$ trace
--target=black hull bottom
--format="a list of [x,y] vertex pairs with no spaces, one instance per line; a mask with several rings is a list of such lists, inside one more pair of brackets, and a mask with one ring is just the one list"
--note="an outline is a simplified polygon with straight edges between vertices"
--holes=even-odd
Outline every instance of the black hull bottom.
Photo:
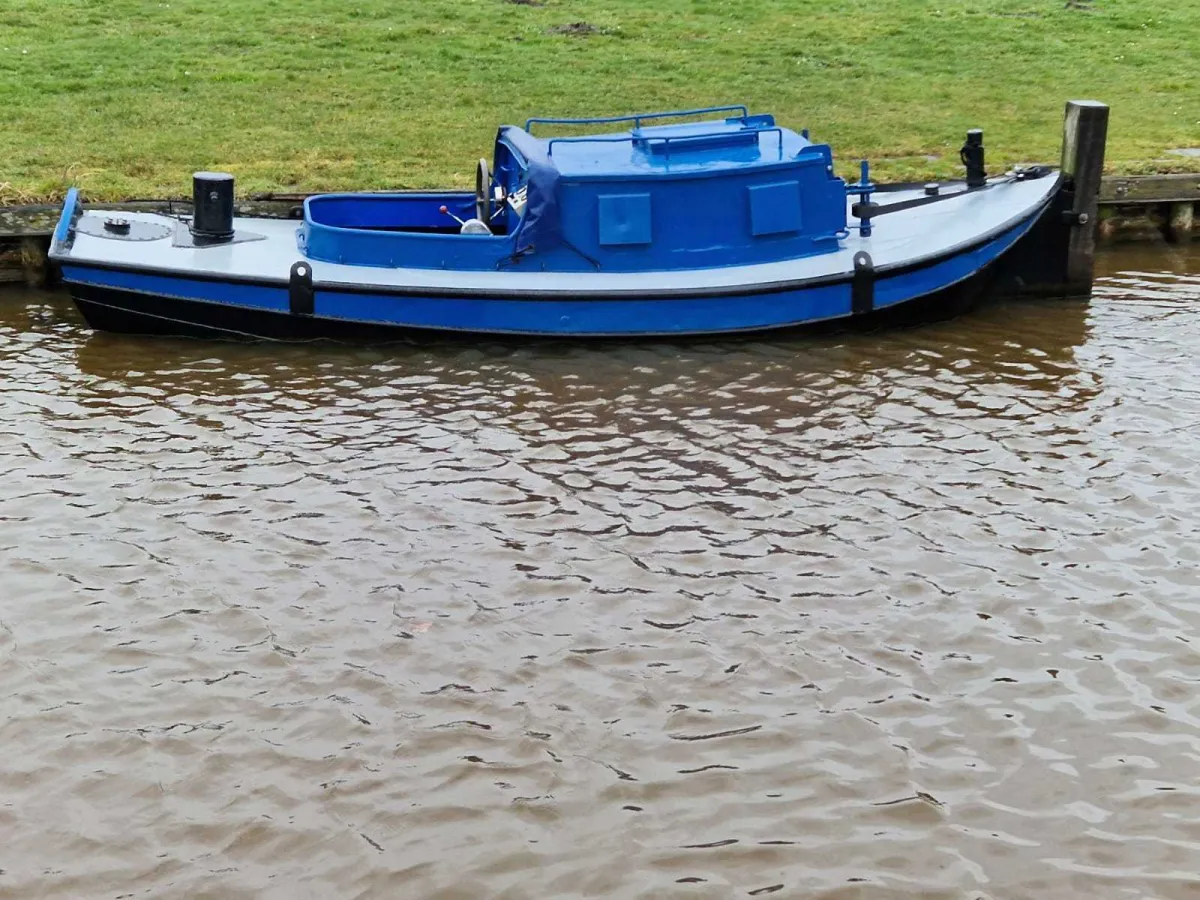
[[69,285],[71,296],[87,324],[95,330],[129,334],[228,340],[305,342],[328,340],[352,343],[385,343],[411,339],[415,332],[410,329],[288,314],[86,285]]
[[[128,334],[242,341],[273,341],[296,342],[328,341],[359,344],[380,344],[421,340],[473,340],[560,341],[577,339],[569,335],[555,334],[537,335],[458,332],[352,322],[263,311],[85,285],[71,285],[71,296],[87,324],[94,330]],[[831,333],[839,331],[913,326],[959,316],[973,308],[986,296],[995,279],[995,272],[984,271],[941,291],[893,307],[859,315],[809,324],[749,331],[692,335],[586,337],[590,343],[598,340],[628,342],[643,340],[668,341],[730,339],[777,334]]]

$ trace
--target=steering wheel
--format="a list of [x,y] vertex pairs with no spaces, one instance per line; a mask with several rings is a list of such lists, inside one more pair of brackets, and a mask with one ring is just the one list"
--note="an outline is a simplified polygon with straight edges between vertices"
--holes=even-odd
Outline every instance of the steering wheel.
[[476,218],[486,224],[490,223],[492,212],[492,203],[490,195],[491,185],[491,179],[489,167],[486,159],[480,157],[476,171],[475,202]]

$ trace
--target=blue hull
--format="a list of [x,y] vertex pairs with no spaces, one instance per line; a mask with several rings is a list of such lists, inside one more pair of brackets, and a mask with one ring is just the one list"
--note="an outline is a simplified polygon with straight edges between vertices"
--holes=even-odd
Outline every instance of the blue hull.
[[310,312],[296,313],[288,285],[155,275],[132,270],[64,263],[61,274],[84,316],[94,328],[121,332],[279,339],[307,339],[323,337],[389,338],[397,329],[533,336],[618,337],[705,335],[773,330],[848,317],[856,313],[887,310],[976,286],[1037,224],[1044,210],[1024,222],[968,250],[937,261],[874,275],[866,311],[851,279],[784,286],[766,286],[713,296],[575,297],[466,296],[452,293],[416,296],[348,285],[328,289],[317,283]]

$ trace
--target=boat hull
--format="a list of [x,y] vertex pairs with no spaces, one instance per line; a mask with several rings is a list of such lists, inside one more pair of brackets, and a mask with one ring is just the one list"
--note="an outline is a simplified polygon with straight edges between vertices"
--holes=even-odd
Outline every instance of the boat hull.
[[558,337],[652,337],[754,333],[792,328],[832,320],[893,318],[902,308],[918,316],[956,315],[991,284],[1006,258],[1030,236],[1049,206],[1000,234],[945,258],[867,276],[866,283],[847,277],[790,284],[752,285],[701,294],[653,291],[644,295],[585,293],[552,296],[449,291],[409,293],[370,286],[315,284],[309,309],[298,312],[288,284],[165,275],[65,262],[61,273],[82,315],[92,328],[113,332],[241,339],[389,341],[415,331]]
[[72,299],[88,326],[95,330],[120,334],[251,341],[311,342],[323,340],[371,344],[403,341],[424,335],[454,335],[489,334],[499,337],[620,339],[678,337],[709,337],[721,335],[749,335],[841,324],[867,328],[933,321],[966,313],[985,297],[995,282],[995,266],[991,266],[960,281],[897,306],[881,308],[863,315],[800,319],[768,326],[681,331],[599,331],[587,332],[440,327],[427,325],[370,323],[336,318],[297,316],[248,306],[221,306],[203,301],[83,284],[70,285]]

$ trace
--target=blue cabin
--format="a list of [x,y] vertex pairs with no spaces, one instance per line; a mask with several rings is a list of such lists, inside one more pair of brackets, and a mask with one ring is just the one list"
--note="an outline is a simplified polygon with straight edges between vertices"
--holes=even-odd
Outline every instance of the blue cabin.
[[[492,163],[480,159],[474,192],[402,194],[331,194],[308,198],[298,239],[302,251],[311,259],[350,265],[484,271],[500,269],[559,272],[626,272],[685,270],[788,260],[836,251],[847,232],[846,182],[834,175],[831,148],[777,125],[771,115],[750,115],[745,105],[612,118],[528,120],[524,127],[502,126],[497,135]],[[628,131],[545,137],[534,135],[534,126],[628,126]],[[710,114],[714,117],[699,121],[670,122]]]

